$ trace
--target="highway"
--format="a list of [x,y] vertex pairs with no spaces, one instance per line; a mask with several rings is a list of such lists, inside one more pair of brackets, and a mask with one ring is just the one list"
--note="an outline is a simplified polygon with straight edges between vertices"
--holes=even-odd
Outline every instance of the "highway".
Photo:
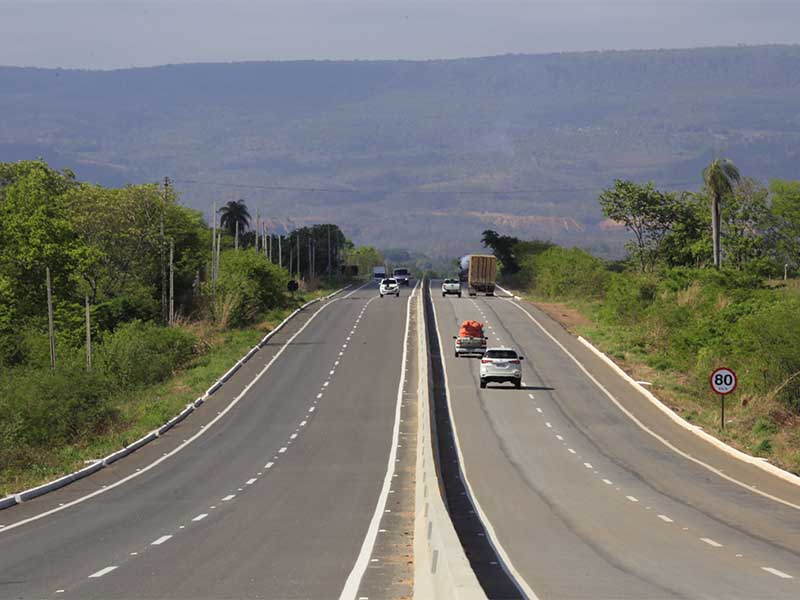
[[[409,299],[413,289],[403,289],[400,298],[380,298],[373,283],[346,291],[328,302],[309,308],[280,333],[199,410],[156,442],[89,478],[0,514],[0,598],[321,598],[354,597],[371,562],[379,527],[388,536],[383,517],[400,458],[395,458],[399,422],[407,403],[402,403],[405,373],[416,352],[407,351]],[[398,578],[389,570],[366,574],[372,587],[390,587],[379,578]],[[81,501],[85,495],[105,489],[102,493]]]
[[[671,421],[572,336],[532,305],[501,297],[441,297],[439,281],[433,281],[430,287],[445,367],[447,395],[464,475],[472,500],[503,563],[525,596],[543,598],[740,598],[745,599],[800,598],[800,488],[727,455]],[[468,318],[485,322],[490,346],[506,345],[518,349],[523,356],[523,389],[492,385],[482,391],[478,384],[479,358],[454,358],[451,342],[460,322]]]

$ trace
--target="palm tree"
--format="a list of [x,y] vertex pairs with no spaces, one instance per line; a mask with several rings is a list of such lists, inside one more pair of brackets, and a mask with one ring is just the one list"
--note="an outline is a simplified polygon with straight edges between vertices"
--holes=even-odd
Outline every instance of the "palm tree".
[[249,227],[251,218],[244,199],[228,202],[218,211],[221,215],[220,224],[232,237],[239,233],[244,233]]
[[741,177],[738,169],[733,162],[728,159],[714,159],[703,171],[703,177],[707,193],[710,195],[711,203],[713,255],[715,268],[719,268],[721,264],[720,223],[720,207],[722,199],[728,194],[732,193],[734,184],[739,182]]

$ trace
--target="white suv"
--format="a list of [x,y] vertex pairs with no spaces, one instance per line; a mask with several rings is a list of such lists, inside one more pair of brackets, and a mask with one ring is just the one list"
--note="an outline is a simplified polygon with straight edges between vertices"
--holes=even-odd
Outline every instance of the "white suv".
[[442,296],[444,297],[449,294],[455,294],[459,297],[463,296],[462,295],[461,286],[459,279],[445,279],[442,284]]
[[525,359],[514,350],[509,348],[488,348],[484,354],[480,366],[480,387],[485,388],[488,382],[512,382],[518,390],[521,386],[522,379],[521,372],[521,361]]
[[381,299],[385,295],[394,295],[399,298],[400,292],[397,280],[390,278],[382,279],[379,287],[379,291]]

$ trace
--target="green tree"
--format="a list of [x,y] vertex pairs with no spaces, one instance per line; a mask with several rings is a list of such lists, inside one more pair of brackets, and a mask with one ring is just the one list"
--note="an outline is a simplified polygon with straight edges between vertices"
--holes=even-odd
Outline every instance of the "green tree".
[[669,267],[688,267],[699,268],[712,262],[712,249],[711,238],[709,234],[711,228],[707,197],[703,194],[684,193],[682,197],[682,203],[678,208],[679,212],[675,222],[668,233],[662,241],[660,254],[665,264]]
[[751,178],[745,178],[733,189],[721,211],[721,235],[725,257],[732,267],[742,270],[755,261],[766,259],[768,251],[767,232],[770,227],[770,210],[768,201],[769,191],[764,185]]
[[634,236],[634,242],[626,244],[630,252],[637,261],[642,272],[652,270],[659,255],[662,242],[680,216],[682,200],[678,196],[657,190],[652,182],[642,185],[630,181],[616,179],[613,188],[606,190],[598,197],[604,214],[609,218],[624,225]]
[[515,237],[499,234],[495,231],[491,230],[485,230],[482,235],[482,244],[486,247],[491,248],[493,252],[500,264],[500,269],[504,275],[512,275],[520,270],[520,266],[514,251],[515,247],[520,243],[519,239]]
[[235,201],[230,201],[218,210],[221,216],[220,222],[221,227],[225,229],[230,236],[235,236],[238,223],[238,230],[240,234],[244,234],[250,226],[251,218],[244,199],[240,199]]
[[705,189],[711,201],[712,240],[714,264],[716,268],[720,267],[722,262],[721,251],[721,206],[726,196],[732,194],[734,185],[740,181],[741,177],[738,169],[733,162],[728,159],[714,159],[703,171]]
[[800,181],[773,180],[770,185],[774,249],[779,260],[794,269],[800,268]]
[[358,273],[363,276],[371,277],[373,267],[385,264],[385,260],[382,254],[378,250],[371,246],[361,246],[347,251],[345,260],[345,264],[358,266]]

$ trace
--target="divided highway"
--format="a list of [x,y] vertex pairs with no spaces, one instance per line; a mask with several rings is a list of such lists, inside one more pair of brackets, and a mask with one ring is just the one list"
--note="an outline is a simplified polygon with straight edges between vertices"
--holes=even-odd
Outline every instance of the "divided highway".
[[[0,598],[337,598],[348,580],[354,594],[369,558],[394,467],[393,443],[399,422],[410,289],[403,289],[400,298],[379,298],[373,283],[345,293],[305,314],[275,338],[203,407],[159,441],[94,476],[52,494],[0,513]],[[67,508],[58,507],[129,475],[129,471],[141,474],[118,486]],[[148,470],[147,464],[173,451],[163,462]],[[176,452],[183,440],[198,436]],[[236,398],[240,399],[228,412],[224,409]],[[361,571],[353,570],[360,556]],[[51,508],[56,512],[36,518]]]
[[[527,596],[544,598],[690,598],[795,599],[800,597],[800,488],[721,452],[672,422],[573,337],[531,305],[499,297],[441,297],[440,282],[432,282],[431,291],[442,346],[449,404],[464,472],[475,505],[500,556]],[[511,346],[523,354],[523,389],[517,391],[509,385],[478,388],[478,358],[454,358],[451,340],[461,322],[470,318],[485,322],[490,346]],[[640,421],[636,425],[620,406]]]

